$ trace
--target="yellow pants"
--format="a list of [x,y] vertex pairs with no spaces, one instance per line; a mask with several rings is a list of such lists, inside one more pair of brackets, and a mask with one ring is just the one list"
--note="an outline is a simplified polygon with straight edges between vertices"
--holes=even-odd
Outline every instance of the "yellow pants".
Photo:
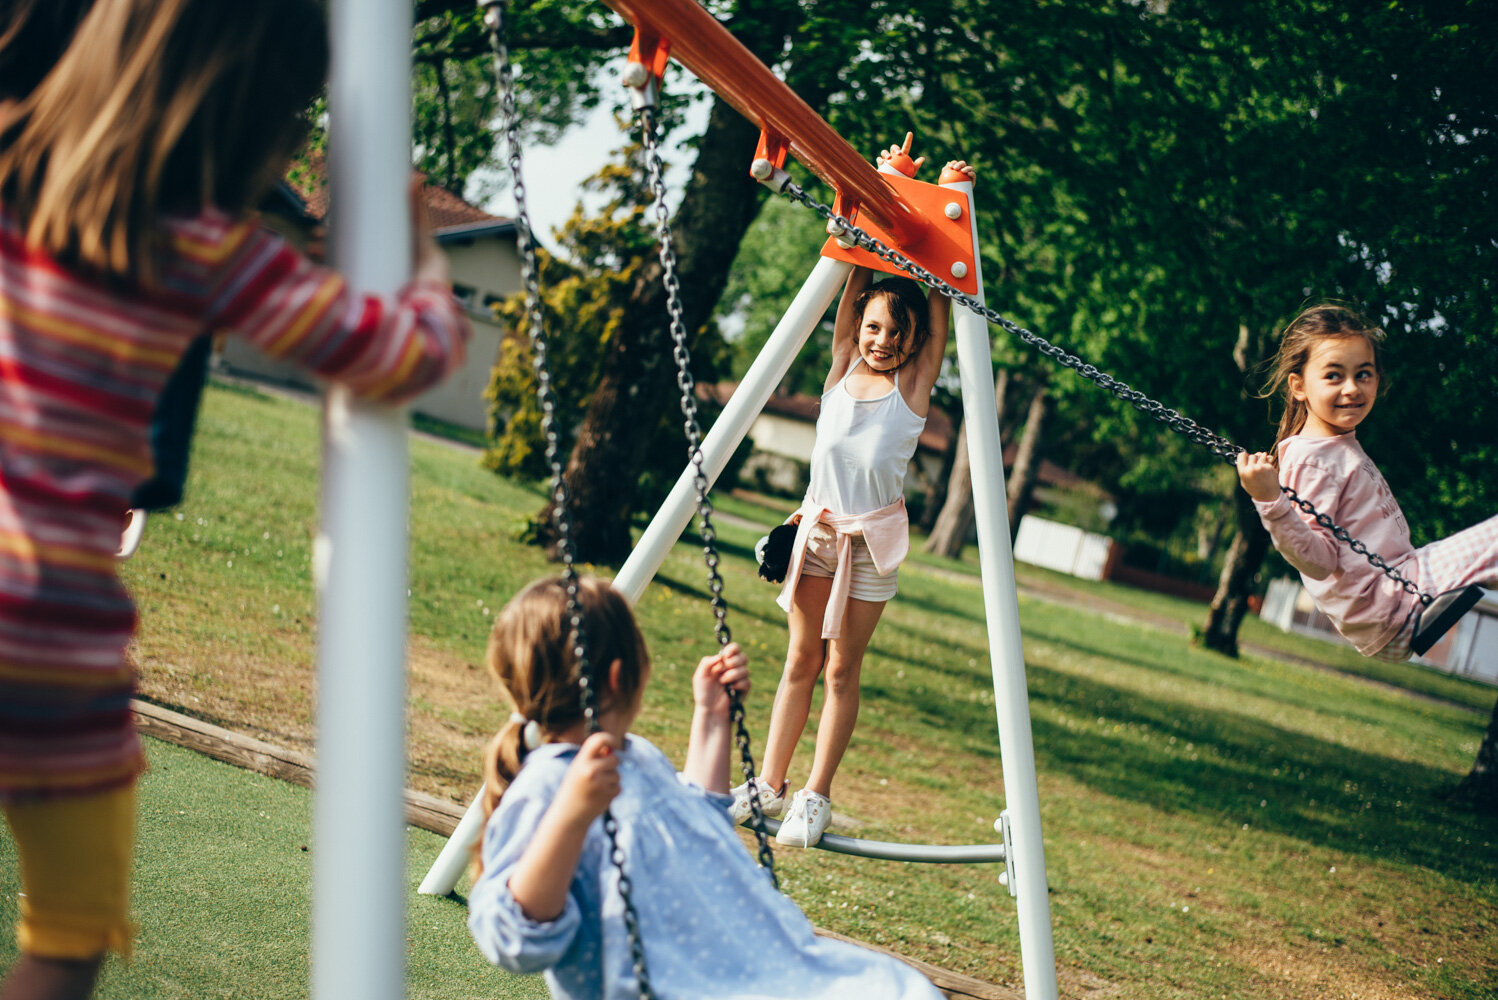
[[111,950],[129,957],[135,930],[129,919],[129,882],[135,831],[135,787],[131,786],[97,795],[5,803],[2,808],[17,845],[21,868],[22,891],[17,937],[21,952],[40,958],[72,960],[96,959]]

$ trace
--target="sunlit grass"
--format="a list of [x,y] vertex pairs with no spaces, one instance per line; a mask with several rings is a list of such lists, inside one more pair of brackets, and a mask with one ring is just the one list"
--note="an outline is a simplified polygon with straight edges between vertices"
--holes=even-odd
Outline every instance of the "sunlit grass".
[[[1021,613],[1060,978],[1065,996],[1190,997],[1490,997],[1498,985],[1498,822],[1450,808],[1442,798],[1471,765],[1495,692],[1456,680],[1458,706],[1421,700],[1344,675],[1249,654],[1236,661],[1191,646],[1183,625],[1201,619],[1201,606],[1020,567]],[[145,695],[277,742],[311,746],[314,603],[308,568],[316,505],[317,412],[301,404],[213,387],[207,397],[187,500],[179,514],[153,518],[142,551],[125,569],[144,611],[137,651]],[[958,563],[919,555],[901,570],[901,594],[889,604],[864,666],[861,722],[833,793],[846,832],[878,839],[959,843],[987,840],[1004,801],[983,607],[971,556]],[[464,801],[478,782],[478,748],[502,716],[480,666],[487,627],[510,593],[553,568],[513,536],[543,501],[540,490],[483,472],[472,453],[418,439],[412,442],[411,671],[411,785]],[[818,924],[1001,984],[1021,984],[1015,909],[993,866],[920,868],[783,849],[776,854],[785,887]],[[714,646],[700,546],[689,539],[675,548],[637,607],[657,668],[639,730],[679,761],[690,714],[690,667]],[[759,745],[785,644],[784,616],[751,562],[753,541],[785,511],[726,496],[718,500],[730,627],[756,669],[748,716]],[[1332,644],[1281,635],[1285,650],[1347,670],[1354,665]],[[803,780],[813,744],[808,732],[791,773]],[[1431,672],[1400,667],[1413,690]],[[1244,640],[1271,645],[1250,626]],[[1064,587],[1069,603],[1042,597]]]

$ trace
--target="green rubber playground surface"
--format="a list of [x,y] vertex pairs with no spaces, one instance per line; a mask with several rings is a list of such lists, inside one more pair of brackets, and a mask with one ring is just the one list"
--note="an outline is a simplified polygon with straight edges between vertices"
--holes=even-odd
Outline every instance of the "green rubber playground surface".
[[[293,1000],[309,995],[309,927],[311,896],[311,795],[308,790],[224,764],[170,744],[147,740],[151,771],[141,780],[134,905],[140,932],[133,961],[108,960],[95,995],[100,1000]],[[528,1000],[549,995],[538,977],[512,977],[489,966],[472,944],[465,926],[466,910],[460,901],[419,896],[414,890],[443,843],[438,836],[409,827],[407,940],[408,997],[436,1000]],[[0,839],[0,967],[8,967],[15,956],[14,926],[18,885],[14,847],[8,836]]]

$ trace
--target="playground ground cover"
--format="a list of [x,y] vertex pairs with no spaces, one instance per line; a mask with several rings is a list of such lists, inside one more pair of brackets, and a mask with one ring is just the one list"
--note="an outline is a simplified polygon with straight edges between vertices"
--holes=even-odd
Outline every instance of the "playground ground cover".
[[[102,975],[96,1000],[294,1000],[308,995],[308,936],[311,887],[311,795],[306,789],[228,765],[171,744],[147,740],[150,770],[141,782],[134,910],[142,931],[131,963],[111,959]],[[443,844],[440,836],[409,829],[407,879],[411,892],[408,914],[407,995],[414,1000],[540,1000],[548,995],[539,979],[501,976],[485,962],[467,940],[464,908],[456,901],[415,895],[415,887]],[[8,928],[15,921],[16,867],[12,842],[0,837],[0,923]],[[14,937],[0,934],[0,969],[14,959]]]
[[[1435,702],[1337,673],[1251,654],[1235,661],[1191,647],[1185,634],[1111,611],[1088,613],[1069,603],[1021,597],[1060,983],[1064,997],[1489,998],[1498,988],[1498,821],[1451,809],[1442,797],[1470,767],[1494,693],[1452,678],[1462,696]],[[147,699],[277,744],[311,749],[313,602],[308,566],[316,510],[317,411],[251,390],[212,386],[205,403],[187,501],[177,514],[155,518],[127,574],[142,603],[143,629],[135,650]],[[976,561],[912,561],[866,661],[862,720],[833,794],[840,827],[867,838],[955,843],[989,839],[1002,792],[980,592],[964,579]],[[480,664],[489,622],[510,592],[551,568],[512,536],[541,502],[541,490],[482,472],[471,453],[418,439],[412,446],[411,786],[464,802],[478,782],[477,748],[502,718]],[[918,868],[787,849],[776,852],[784,886],[820,926],[1016,989],[1022,982],[1013,907],[992,866]],[[657,665],[640,730],[679,760],[690,709],[689,672],[713,641],[698,547],[679,544],[637,608]],[[761,741],[784,643],[784,618],[752,568],[753,510],[725,497],[720,528],[731,625],[757,668],[750,728]],[[143,938],[141,963],[191,964],[211,921]],[[430,903],[413,898],[412,940],[434,933],[473,957],[458,920],[420,921]],[[268,845],[246,849],[241,882],[288,875]],[[192,995],[293,996],[300,979],[288,961],[277,989],[202,990]],[[1142,599],[1115,586],[1072,587],[1072,594],[1110,608]],[[1285,636],[1296,656],[1332,663],[1327,643]],[[1417,690],[1430,672],[1404,666],[1391,682]],[[232,882],[221,893],[225,921],[256,923],[234,907]],[[260,974],[229,959],[216,974],[232,979]],[[803,777],[813,744],[806,738],[792,774]],[[149,880],[153,846],[142,844],[142,880]]]

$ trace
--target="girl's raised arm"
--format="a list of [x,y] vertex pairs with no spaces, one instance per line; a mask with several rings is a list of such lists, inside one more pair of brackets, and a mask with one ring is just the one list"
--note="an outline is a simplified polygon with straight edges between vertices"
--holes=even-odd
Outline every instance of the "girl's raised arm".
[[[946,295],[933,290],[928,293],[928,325],[929,335],[920,355],[913,363],[914,382],[910,399],[924,399],[928,397],[941,370],[950,331],[951,304]],[[975,171],[966,161],[956,160],[947,162],[941,174],[942,183],[965,178],[969,182],[975,181]]]
[[854,304],[857,299],[871,284],[873,273],[871,269],[856,264],[848,276],[835,318],[831,366],[824,388],[824,393],[836,385],[847,372],[856,353],[858,318]]
[[738,643],[729,643],[716,655],[702,658],[694,674],[693,685],[695,708],[691,726],[687,756],[681,772],[685,777],[707,791],[725,793],[730,789],[727,777],[732,734],[729,717],[729,700],[726,689],[731,688],[742,695],[747,693],[750,687],[747,658]]
[[935,290],[928,292],[928,337],[913,365],[912,398],[925,399],[929,396],[941,369],[949,337],[951,308],[950,301],[947,296]]

